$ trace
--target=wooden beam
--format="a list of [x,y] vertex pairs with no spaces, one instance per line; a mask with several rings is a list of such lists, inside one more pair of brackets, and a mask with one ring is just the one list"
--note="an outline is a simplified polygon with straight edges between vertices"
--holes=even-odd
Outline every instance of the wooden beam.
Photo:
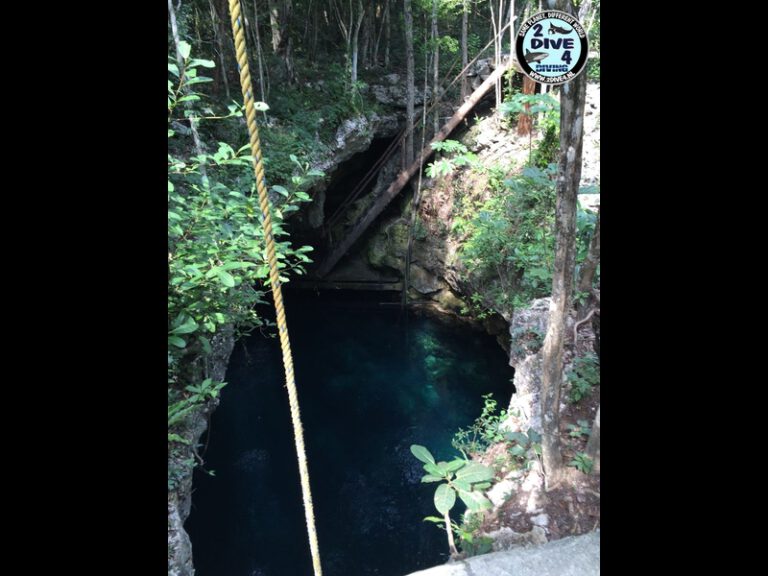
[[372,203],[364,214],[352,228],[332,250],[315,273],[321,278],[327,274],[349,250],[375,219],[397,195],[423,164],[433,153],[431,145],[444,140],[457,126],[508,69],[512,62],[508,61],[498,68],[480,85],[442,128],[433,139],[421,152],[416,160],[392,182],[388,188]]
[[302,280],[291,280],[289,285],[298,289],[321,290],[344,290],[367,291],[402,291],[402,282],[398,281],[392,282],[372,282],[364,281],[360,282],[352,281],[324,281]]

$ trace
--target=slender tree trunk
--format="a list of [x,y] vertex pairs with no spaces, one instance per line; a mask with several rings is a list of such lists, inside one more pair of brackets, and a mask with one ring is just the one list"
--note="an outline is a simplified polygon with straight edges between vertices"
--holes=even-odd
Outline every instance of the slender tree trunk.
[[[226,38],[226,32],[221,18],[213,0],[209,0],[209,4],[214,34],[219,60],[219,72],[218,76],[223,82],[225,90],[225,94],[227,101],[231,101],[231,95],[227,75],[227,68],[225,59],[223,38]],[[224,13],[226,13],[226,6],[224,6]]]
[[365,13],[361,29],[362,37],[360,52],[361,54],[361,58],[364,69],[369,69],[371,64],[371,30],[374,26],[375,18],[373,14],[374,3],[372,3],[367,5],[364,11]]
[[[260,40],[259,24],[258,17],[258,9],[256,0],[253,0],[253,10],[254,18],[252,23],[249,27],[252,35],[252,40],[256,49],[256,58],[259,77],[259,85],[261,97],[261,101],[267,102],[267,93],[264,74],[263,58]],[[242,5],[242,13],[246,14],[245,4],[243,0]]]
[[[524,107],[525,111],[519,114],[517,131],[519,136],[530,135],[532,130],[532,118],[528,112],[530,108],[530,104],[525,104]],[[536,86],[536,82],[527,76],[523,76],[523,94],[529,95],[535,93]]]
[[462,102],[465,100],[469,92],[469,84],[467,76],[468,52],[468,26],[469,4],[469,0],[463,0],[461,39],[461,56],[462,60],[461,87],[460,97]]
[[594,420],[590,437],[586,449],[586,454],[592,459],[594,464],[593,468],[593,472],[599,474],[600,472],[600,406],[599,406]]
[[317,6],[313,13],[313,20],[314,24],[313,28],[312,39],[310,54],[310,61],[315,62],[317,58],[318,44],[318,34],[319,28],[318,15],[318,11]]
[[598,212],[595,227],[585,261],[581,267],[579,280],[577,288],[577,292],[587,292],[591,290],[596,272],[600,259],[600,207],[598,207]]
[[379,62],[378,58],[379,52],[380,42],[385,30],[387,27],[387,21],[388,17],[389,7],[390,0],[384,0],[384,7],[382,12],[381,21],[374,48],[373,59],[374,65],[378,66]]
[[[510,50],[509,59],[512,60],[515,48],[515,1],[511,0],[509,10],[509,32]],[[513,92],[513,86],[512,82],[513,74],[509,74],[508,95],[511,99]]]
[[293,64],[292,51],[292,41],[290,35],[290,28],[293,8],[291,0],[281,0],[281,4],[276,0],[268,0],[269,11],[270,15],[270,23],[272,34],[272,44],[273,52],[281,59],[285,76],[288,82],[292,84],[295,80],[295,72]]
[[[490,0],[489,3],[490,12],[491,32],[493,36],[494,58],[495,68],[498,68],[500,64],[499,29],[499,25],[496,18],[494,8],[494,0]],[[498,108],[501,103],[501,96],[499,82],[495,87],[495,93],[496,107]]]
[[414,122],[415,96],[415,72],[413,34],[413,20],[412,15],[411,0],[404,0],[404,6],[405,33],[406,49],[406,59],[407,77],[406,81],[407,117],[406,122],[407,130],[405,164],[410,166],[413,162],[415,153],[413,132]]
[[353,85],[357,82],[358,72],[359,46],[359,34],[365,13],[363,6],[362,0],[358,0],[357,4],[358,8],[357,20],[355,23],[351,41],[351,79]]
[[[560,448],[560,397],[563,374],[563,355],[564,339],[568,315],[571,308],[575,253],[577,196],[581,173],[583,136],[583,124],[587,77],[581,74],[562,86],[561,95],[560,154],[557,179],[556,240],[552,295],[549,313],[549,322],[542,353],[542,411],[543,427],[542,454],[546,480],[546,489],[550,490],[559,484],[562,476],[562,454]],[[559,8],[573,14],[573,8],[569,0],[568,7]],[[554,0],[549,0],[549,8],[556,8]]]
[[271,41],[273,53],[277,54],[282,43],[281,24],[281,19],[279,5],[277,0],[268,0],[268,7],[270,19],[270,25],[272,36]]
[[[439,58],[440,54],[438,24],[438,0],[433,0],[432,19],[432,39],[434,43],[433,62],[433,91],[432,96],[435,107],[434,113],[433,124],[434,133],[438,133],[440,126],[440,115],[438,102],[439,94]],[[424,101],[426,108],[426,93]]]
[[454,537],[451,526],[450,518],[448,512],[444,513],[445,526],[448,538],[449,548],[451,556],[458,556],[458,551],[455,545]]
[[384,64],[385,68],[388,68],[390,64],[390,50],[391,28],[391,17],[390,6],[391,0],[388,0],[385,12],[386,21],[385,34],[385,45]]

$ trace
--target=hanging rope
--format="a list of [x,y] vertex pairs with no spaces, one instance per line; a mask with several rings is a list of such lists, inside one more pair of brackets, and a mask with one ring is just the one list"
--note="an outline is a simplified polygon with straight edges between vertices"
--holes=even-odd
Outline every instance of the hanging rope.
[[315,576],[322,576],[318,539],[316,530],[302,426],[294,374],[294,370],[279,276],[262,157],[259,135],[256,120],[256,112],[251,88],[252,84],[247,57],[243,22],[239,0],[229,0],[229,9],[244,103],[260,209],[263,217],[263,224],[270,278],[285,372],[300,478],[305,515],[312,559]]

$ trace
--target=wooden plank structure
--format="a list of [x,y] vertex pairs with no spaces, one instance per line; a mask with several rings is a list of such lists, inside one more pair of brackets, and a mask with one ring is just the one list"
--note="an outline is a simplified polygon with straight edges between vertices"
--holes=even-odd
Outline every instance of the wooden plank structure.
[[328,255],[318,268],[316,274],[321,278],[328,274],[338,262],[349,250],[376,218],[382,212],[404,187],[407,183],[433,153],[432,144],[445,140],[448,136],[501,77],[512,65],[514,61],[508,60],[498,68],[477,88],[420,153],[416,160],[392,182],[388,188],[373,202],[337,245],[333,246]]

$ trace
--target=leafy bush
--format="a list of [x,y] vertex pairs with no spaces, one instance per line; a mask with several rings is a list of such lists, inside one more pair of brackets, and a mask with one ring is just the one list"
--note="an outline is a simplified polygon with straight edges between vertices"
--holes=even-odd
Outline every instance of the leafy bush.
[[[443,153],[432,162],[427,165],[426,173],[429,178],[435,178],[450,175],[459,166],[478,166],[477,156],[469,151],[465,145],[457,141],[451,140],[446,140],[441,142],[433,142],[431,145],[432,149],[439,153]],[[455,155],[449,158],[444,154],[452,154]]]
[[[520,176],[503,181],[501,190],[478,206],[463,206],[462,214],[454,219],[453,233],[466,237],[458,255],[467,270],[469,283],[478,291],[493,292],[494,303],[498,310],[521,306],[532,299],[547,295],[551,289],[551,270],[554,253],[555,166],[550,166],[545,172],[536,168],[525,168]],[[494,290],[490,281],[499,282]]]
[[568,423],[566,427],[570,430],[569,435],[572,438],[581,438],[582,436],[586,436],[590,434],[590,426],[587,420],[579,419],[576,424]]
[[511,119],[519,118],[519,114],[524,113],[536,118],[540,113],[542,118],[540,128],[543,136],[535,151],[530,150],[530,165],[543,170],[551,163],[555,162],[559,148],[559,129],[560,121],[559,102],[549,94],[525,94],[519,93],[514,95],[508,100],[501,104],[500,111]]
[[484,452],[489,445],[505,440],[505,435],[500,426],[506,416],[506,410],[498,411],[497,402],[491,394],[482,395],[484,402],[482,413],[469,428],[459,430],[452,440],[452,446],[459,451],[466,457]]
[[[424,464],[423,468],[428,473],[422,477],[421,482],[426,483],[444,482],[437,487],[434,496],[434,503],[437,510],[443,517],[428,517],[424,520],[446,525],[446,530],[455,525],[450,519],[449,513],[456,503],[457,494],[471,512],[478,512],[492,508],[492,504],[483,493],[485,489],[490,488],[494,473],[492,469],[479,463],[457,458],[450,462],[437,462],[426,447],[418,445],[412,445],[410,449],[413,455]],[[453,547],[449,532],[449,547]]]
[[[525,306],[533,299],[549,295],[551,291],[555,236],[554,231],[556,198],[555,183],[557,168],[553,163],[544,170],[534,167],[524,168],[521,174],[512,178],[502,179],[490,171],[489,187],[493,189],[492,196],[483,202],[474,202],[466,197],[460,198],[458,212],[454,218],[452,232],[463,241],[458,254],[466,270],[465,279],[475,292],[484,295],[478,303],[502,311]],[[585,259],[595,222],[595,214],[579,209],[577,221],[577,265]]]
[[573,363],[573,367],[567,374],[567,378],[570,384],[569,399],[572,403],[578,402],[590,393],[593,386],[599,385],[600,379],[599,360],[594,354],[590,354],[583,357],[576,358]]
[[569,463],[570,466],[574,467],[580,471],[585,474],[590,474],[594,466],[594,462],[587,454],[583,453],[577,453],[574,457]]
[[[169,440],[178,443],[184,440],[172,431],[196,407],[216,397],[224,383],[205,378],[201,383],[193,381],[196,377],[190,366],[212,354],[211,339],[225,325],[233,325],[243,332],[263,324],[254,306],[264,302],[269,281],[261,211],[255,190],[248,145],[236,150],[226,143],[219,141],[216,152],[181,156],[184,146],[173,147],[177,152],[168,155],[168,328]],[[287,238],[282,219],[300,203],[310,201],[309,196],[300,190],[306,178],[318,175],[306,172],[292,179],[295,189],[291,192],[281,186],[273,186],[273,195],[282,202],[272,207],[273,233],[282,283],[287,281],[289,272],[301,273],[313,247],[293,248]],[[169,147],[186,118],[195,117],[198,113],[189,106],[200,100],[202,95],[188,91],[191,86],[209,80],[197,74],[197,67],[213,67],[212,61],[189,59],[189,45],[181,42],[181,50],[184,61],[181,71],[169,58],[168,107]],[[185,102],[188,109],[178,118],[179,106]],[[303,168],[295,156],[291,161]],[[234,106],[230,114],[239,113]]]

